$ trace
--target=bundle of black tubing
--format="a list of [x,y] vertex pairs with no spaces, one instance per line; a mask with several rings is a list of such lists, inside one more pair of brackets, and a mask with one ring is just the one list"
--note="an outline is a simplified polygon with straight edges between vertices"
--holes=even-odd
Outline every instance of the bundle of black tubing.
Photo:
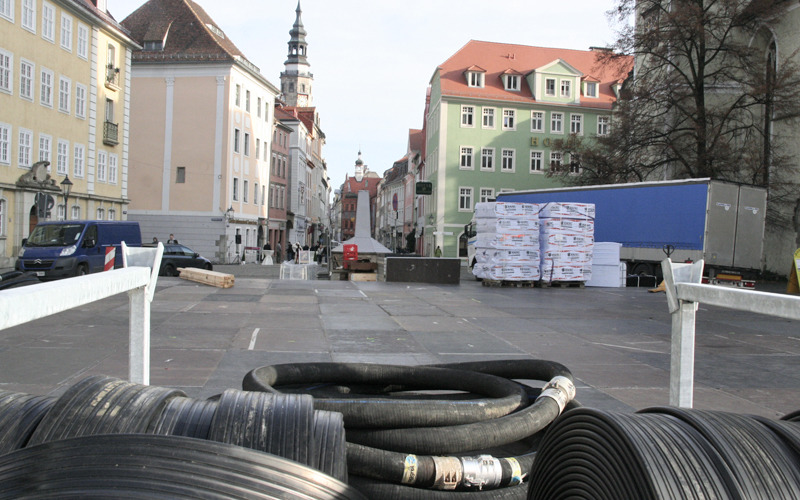
[[[430,499],[459,497],[503,499],[526,498],[527,486],[522,480],[533,463],[535,444],[540,432],[558,416],[563,408],[551,397],[537,397],[539,392],[514,380],[539,381],[541,385],[560,376],[572,381],[571,371],[559,363],[541,360],[500,360],[423,366],[403,366],[355,363],[306,363],[265,366],[251,371],[244,378],[242,388],[247,391],[296,392],[314,395],[314,408],[343,413],[347,440],[347,462],[350,481],[370,498]],[[441,477],[443,455],[451,458],[480,456],[488,450],[503,452],[508,449],[523,451],[493,461],[490,465],[502,471],[499,481],[492,485],[470,484],[454,486]],[[570,407],[580,406],[575,401]]]
[[[86,377],[71,386],[58,398],[35,396],[10,392],[0,392],[0,456],[24,449],[40,447],[40,451],[28,456],[36,457],[36,461],[47,460],[46,454],[60,452],[58,446],[44,447],[40,446],[66,440],[104,435],[121,436],[119,443],[130,442],[129,435],[153,435],[209,441],[249,449],[287,459],[309,469],[301,473],[310,480],[347,482],[346,447],[342,415],[338,413],[313,409],[312,396],[297,394],[271,394],[230,389],[209,400],[191,399],[179,390],[132,383],[111,377],[99,375]],[[362,498],[360,493],[351,487],[352,496],[328,497],[323,498]],[[136,441],[169,446],[172,441]],[[143,474],[136,482],[145,485],[150,475]],[[21,477],[36,476],[36,468],[23,473]],[[75,482],[89,483],[86,478],[76,476]],[[260,492],[249,492],[245,497],[258,497]],[[82,445],[73,443],[69,449],[76,449]],[[124,474],[132,474],[135,466]]]
[[800,423],[790,420],[772,421],[768,419],[720,412],[671,408],[650,408],[634,414],[605,412],[585,407],[567,412],[554,422],[543,437],[531,474],[529,500],[589,499],[596,500],[704,499],[767,500],[800,498]]

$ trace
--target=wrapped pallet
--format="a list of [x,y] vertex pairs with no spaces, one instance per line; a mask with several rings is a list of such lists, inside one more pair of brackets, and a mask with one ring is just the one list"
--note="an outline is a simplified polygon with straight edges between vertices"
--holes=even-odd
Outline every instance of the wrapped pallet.
[[539,238],[541,260],[540,273],[542,282],[584,282],[591,279],[592,267],[592,256],[594,244],[594,220],[595,208],[593,204],[560,202],[543,204],[539,213],[539,221],[541,230]]
[[476,204],[475,216],[476,244],[476,262],[473,268],[474,275],[482,279],[500,281],[539,281],[539,234],[538,205],[525,203],[487,202]]

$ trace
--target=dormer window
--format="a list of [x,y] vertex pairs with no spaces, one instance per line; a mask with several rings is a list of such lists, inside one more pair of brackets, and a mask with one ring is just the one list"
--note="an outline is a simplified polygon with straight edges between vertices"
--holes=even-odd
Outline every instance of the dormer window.
[[520,79],[519,75],[510,74],[506,74],[504,77],[504,82],[505,90],[516,91],[520,91]]
[[586,82],[585,85],[585,96],[590,97],[597,97],[598,95],[598,90],[597,82]]
[[561,97],[566,98],[570,98],[571,96],[571,81],[569,80],[561,80],[561,94],[560,92]]
[[465,71],[467,83],[469,87],[483,88],[485,79],[484,80],[485,70],[477,66],[472,66]]

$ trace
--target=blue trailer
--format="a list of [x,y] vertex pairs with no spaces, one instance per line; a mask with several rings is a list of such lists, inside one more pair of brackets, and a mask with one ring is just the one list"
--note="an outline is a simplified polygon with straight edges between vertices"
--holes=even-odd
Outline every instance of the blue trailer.
[[496,201],[536,203],[560,202],[593,203],[596,209],[595,240],[622,243],[621,258],[628,263],[629,274],[661,275],[659,264],[665,257],[665,248],[675,249],[670,257],[674,261],[705,259],[707,275],[713,280],[716,276],[747,277],[754,276],[761,270],[767,194],[764,188],[707,179],[699,179],[574,187],[499,193]]

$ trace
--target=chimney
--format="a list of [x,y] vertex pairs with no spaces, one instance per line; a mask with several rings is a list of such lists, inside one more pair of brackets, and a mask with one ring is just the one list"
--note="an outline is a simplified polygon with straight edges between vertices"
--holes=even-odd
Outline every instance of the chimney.
[[91,0],[91,1],[98,10],[104,13],[108,12],[107,11],[107,0]]

